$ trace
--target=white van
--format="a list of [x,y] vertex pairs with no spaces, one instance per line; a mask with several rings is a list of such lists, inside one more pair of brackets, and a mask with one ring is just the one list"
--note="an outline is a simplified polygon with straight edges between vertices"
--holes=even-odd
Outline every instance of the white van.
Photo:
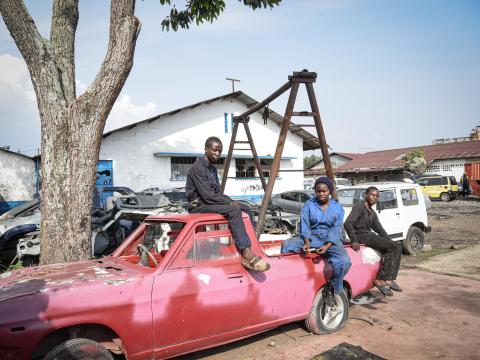
[[404,252],[411,255],[416,255],[423,249],[424,241],[424,232],[430,232],[431,228],[428,224],[425,200],[420,186],[416,184],[400,182],[384,182],[382,183],[366,183],[359,185],[344,188],[337,191],[339,201],[345,211],[345,220],[349,214],[354,204],[364,201],[365,191],[369,186],[374,186],[378,188],[380,197],[375,210],[383,227],[393,241],[402,241]]

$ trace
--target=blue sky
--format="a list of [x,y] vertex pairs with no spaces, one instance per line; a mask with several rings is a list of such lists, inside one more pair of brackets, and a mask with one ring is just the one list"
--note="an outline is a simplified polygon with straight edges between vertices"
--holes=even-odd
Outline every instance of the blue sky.
[[[471,128],[480,124],[480,1],[404,0],[285,0],[273,10],[251,11],[236,0],[227,0],[226,10],[217,22],[177,32],[162,32],[160,23],[168,11],[155,0],[137,1],[136,13],[143,25],[137,45],[133,69],[107,123],[107,130],[202,100],[228,93],[232,87],[225,77],[242,79],[237,88],[261,101],[284,83],[291,72],[306,68],[319,74],[315,88],[328,142],[336,152],[354,152],[430,144],[436,138],[467,136]],[[4,24],[0,22],[0,146],[11,145],[13,149],[31,150],[39,147],[39,123],[34,94],[23,61]],[[78,87],[81,91],[93,80],[105,55],[108,33],[109,1],[83,0],[81,4],[76,46],[76,68]],[[25,2],[41,33],[48,37],[52,3],[34,0]],[[285,95],[271,105],[279,114],[284,112],[287,99]],[[306,93],[300,91],[296,110],[307,110]],[[176,1],[177,6],[181,7],[184,1]]]

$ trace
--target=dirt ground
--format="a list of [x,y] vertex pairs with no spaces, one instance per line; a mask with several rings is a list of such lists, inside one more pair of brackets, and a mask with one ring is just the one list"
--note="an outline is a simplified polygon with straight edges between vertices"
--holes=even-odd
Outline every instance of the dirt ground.
[[417,266],[434,258],[448,257],[447,253],[457,253],[457,248],[477,249],[480,242],[480,198],[461,198],[450,202],[433,202],[428,214],[429,223],[432,227],[432,232],[426,235],[425,242],[427,250],[415,257],[403,256],[398,281],[405,291],[390,298],[382,297],[377,290],[372,290],[371,294],[381,299],[374,304],[356,305],[351,306],[349,320],[346,328],[337,333],[323,336],[312,335],[305,328],[302,322],[288,324],[265,333],[240,341],[178,358],[183,360],[200,359],[216,360],[309,359],[337,345],[345,342],[356,346],[360,346],[365,350],[387,359],[480,359],[480,306],[478,302],[480,295],[480,281],[466,278],[460,275],[452,276],[435,273]]
[[432,232],[425,235],[425,248],[428,250],[415,257],[407,256],[402,256],[402,265],[406,267],[411,267],[424,260],[430,257],[447,253],[467,246],[471,246],[480,244],[480,197],[460,197],[459,199],[448,202],[434,201],[431,208],[428,212],[428,220],[429,224],[432,228]]

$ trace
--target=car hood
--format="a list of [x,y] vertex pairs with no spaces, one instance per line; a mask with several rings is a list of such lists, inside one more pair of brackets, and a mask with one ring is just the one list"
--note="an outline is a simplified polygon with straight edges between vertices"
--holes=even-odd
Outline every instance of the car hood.
[[11,271],[0,274],[0,302],[7,300],[37,293],[51,293],[63,289],[81,286],[90,286],[98,284],[103,284],[117,286],[134,281],[143,272],[139,269],[137,270],[130,266],[125,264],[120,261],[110,257],[99,260],[94,260],[78,262],[47,265]]

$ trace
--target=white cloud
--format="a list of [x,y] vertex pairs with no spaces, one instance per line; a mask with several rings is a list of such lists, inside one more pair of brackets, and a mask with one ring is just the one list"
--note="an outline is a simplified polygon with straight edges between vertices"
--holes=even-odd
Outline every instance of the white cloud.
[[40,143],[40,124],[35,93],[30,79],[30,75],[23,59],[7,54],[0,54],[0,112],[1,116],[0,129],[0,146],[11,146],[15,151],[19,149],[24,151],[38,148]]
[[123,126],[128,125],[140,121],[158,114],[158,109],[156,104],[149,102],[144,105],[137,105],[132,102],[130,96],[125,94],[120,97],[114,105],[112,110],[107,120],[105,128],[105,132],[107,132]]
[[9,86],[13,90],[25,95],[30,98],[32,102],[36,103],[36,97],[27,67],[23,59],[7,54],[2,54],[0,57],[0,82],[1,86]]

